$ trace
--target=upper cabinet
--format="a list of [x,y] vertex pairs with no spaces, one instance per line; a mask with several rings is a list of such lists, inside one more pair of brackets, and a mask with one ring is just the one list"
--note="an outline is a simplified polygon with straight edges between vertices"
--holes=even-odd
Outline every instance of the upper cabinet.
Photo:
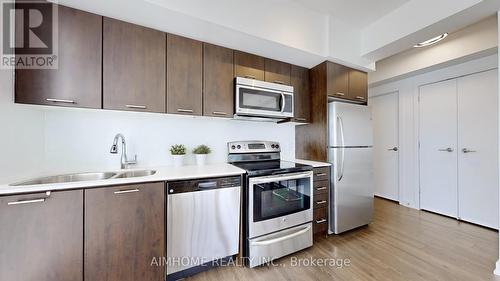
[[155,30],[124,22],[104,17],[103,40],[103,108],[110,109],[157,112],[165,112],[166,89],[165,84],[166,77],[165,73],[166,69],[166,37],[165,33]]
[[15,103],[21,103],[92,108],[101,108],[101,93],[102,25],[102,17],[97,15],[58,5],[58,16],[59,20],[58,29],[58,68],[53,70],[43,69],[15,69]]
[[206,43],[203,43],[203,115],[207,116],[224,117],[232,117],[234,113],[234,107],[233,56],[233,50],[218,46]]
[[203,49],[202,42],[175,35],[167,34],[167,113],[175,114],[202,115],[202,79]]
[[362,102],[367,102],[368,92],[368,88],[367,73],[357,70],[351,69],[349,72],[349,97],[350,99]]
[[239,51],[234,51],[234,73],[235,77],[242,77],[260,80],[265,81],[265,58],[255,55]]
[[291,67],[291,84],[294,88],[294,121],[299,122],[310,122],[310,102],[309,79],[309,69],[293,65]]
[[265,81],[275,83],[287,85],[291,85],[291,65],[287,63],[282,62],[270,59],[265,59]]
[[364,104],[367,103],[368,90],[367,81],[367,73],[334,63],[330,62],[326,62],[326,84],[328,96],[340,99],[349,100]]

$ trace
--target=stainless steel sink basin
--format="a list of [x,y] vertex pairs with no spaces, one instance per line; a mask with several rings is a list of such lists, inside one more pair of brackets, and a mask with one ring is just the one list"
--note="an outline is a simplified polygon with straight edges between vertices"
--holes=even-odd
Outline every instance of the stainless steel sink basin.
[[132,171],[126,172],[119,174],[113,178],[130,178],[141,177],[150,176],[156,174],[156,171],[154,170],[139,170],[135,171]]
[[103,180],[111,178],[117,175],[117,173],[107,172],[103,173],[99,172],[100,173],[84,173],[72,174],[60,175],[38,178],[9,185],[12,186],[24,186],[29,185],[50,184],[60,183],[77,182],[84,181]]

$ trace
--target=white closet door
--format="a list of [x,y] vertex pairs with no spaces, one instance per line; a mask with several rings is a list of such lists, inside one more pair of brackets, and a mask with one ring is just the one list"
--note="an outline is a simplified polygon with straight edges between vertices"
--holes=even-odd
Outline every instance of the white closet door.
[[457,178],[457,83],[456,79],[441,82],[420,87],[419,121],[420,137],[420,199],[421,209],[427,210],[449,216],[453,217],[457,217],[458,213],[457,208],[458,203]]
[[499,212],[498,207],[499,196],[498,191],[499,182],[498,175],[498,76],[497,69],[464,77],[458,79],[458,149],[458,163],[459,219],[498,229]]
[[371,98],[369,103],[372,111],[373,124],[374,144],[374,169],[375,195],[392,200],[399,201],[399,167],[398,122],[399,118],[398,113],[398,92],[388,94]]

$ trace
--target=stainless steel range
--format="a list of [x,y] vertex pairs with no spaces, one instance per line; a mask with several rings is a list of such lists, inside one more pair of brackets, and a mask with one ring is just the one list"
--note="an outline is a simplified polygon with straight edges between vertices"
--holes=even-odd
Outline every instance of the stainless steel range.
[[303,249],[312,246],[313,228],[312,224],[313,214],[313,174],[311,166],[280,160],[281,149],[279,143],[263,141],[228,142],[228,162],[247,171],[244,189],[244,229],[245,237],[243,253],[248,267],[254,267]]

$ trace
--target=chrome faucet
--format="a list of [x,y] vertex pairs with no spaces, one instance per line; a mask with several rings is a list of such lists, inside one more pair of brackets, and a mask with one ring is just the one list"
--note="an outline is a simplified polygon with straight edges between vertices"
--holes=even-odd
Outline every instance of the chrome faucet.
[[137,164],[137,155],[135,155],[134,160],[130,161],[128,160],[126,152],[126,143],[125,138],[122,134],[118,133],[114,138],[113,144],[111,147],[110,153],[113,154],[117,154],[118,150],[117,146],[118,142],[118,141],[121,137],[122,143],[121,166],[121,169],[125,169],[129,166],[127,165],[132,165]]

